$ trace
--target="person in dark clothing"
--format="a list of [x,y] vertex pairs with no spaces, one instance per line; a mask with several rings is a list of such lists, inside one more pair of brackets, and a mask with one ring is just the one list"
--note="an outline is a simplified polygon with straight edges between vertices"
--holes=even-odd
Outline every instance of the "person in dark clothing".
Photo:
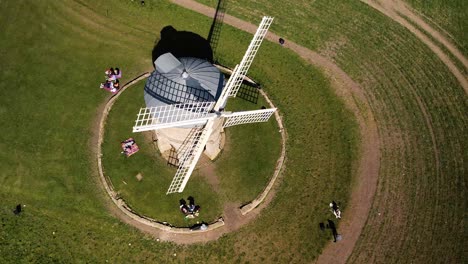
[[188,207],[190,212],[193,213],[195,209],[195,205],[194,198],[191,196],[190,196],[186,199],[190,202],[189,203]]
[[282,38],[279,38],[279,42],[281,46],[283,46],[285,42],[286,41]]
[[115,91],[119,89],[120,87],[119,81],[117,78],[113,83],[113,87],[115,90]]
[[336,217],[338,219],[342,218],[341,217],[341,212],[336,202],[334,201],[333,200],[330,204],[330,208],[331,208],[333,213]]
[[22,209],[22,205],[20,204],[18,204],[13,212],[14,212],[15,215],[19,215],[21,213]]

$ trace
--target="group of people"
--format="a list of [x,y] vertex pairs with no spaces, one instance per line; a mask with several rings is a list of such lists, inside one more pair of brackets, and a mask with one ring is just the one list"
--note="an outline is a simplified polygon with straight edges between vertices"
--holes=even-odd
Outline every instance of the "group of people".
[[105,89],[113,93],[116,93],[119,89],[120,87],[119,80],[122,76],[122,73],[119,68],[110,68],[105,71],[105,76],[106,80],[105,82],[100,84],[100,88]]
[[[337,228],[335,224],[331,219],[327,219],[327,223],[326,225],[323,223],[319,223],[319,226],[322,231],[325,231],[325,229],[331,229],[333,237],[333,242],[336,242],[342,239],[341,235],[337,233]],[[341,212],[339,208],[339,207],[335,201],[332,201],[329,205],[332,213],[334,214],[337,219],[341,219]]]
[[179,208],[181,212],[185,215],[185,218],[194,218],[198,216],[199,214],[200,209],[201,209],[199,205],[195,205],[194,197],[190,196],[186,199],[189,201],[189,205],[184,199],[180,199],[179,201],[180,205]]
[[138,152],[139,148],[134,139],[132,138],[130,138],[126,140],[121,142],[121,145],[123,150],[124,151],[120,152],[128,157],[132,155],[137,152]]

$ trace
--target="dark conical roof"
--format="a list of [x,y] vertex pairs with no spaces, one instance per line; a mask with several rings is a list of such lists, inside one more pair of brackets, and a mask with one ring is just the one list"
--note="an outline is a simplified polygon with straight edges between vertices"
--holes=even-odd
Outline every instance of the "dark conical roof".
[[216,67],[206,60],[190,57],[177,58],[170,53],[166,53],[158,57],[155,62],[156,68],[147,80],[144,90],[144,96],[147,107],[151,107],[167,105],[178,103],[187,103],[216,101],[220,95],[224,84],[224,76]]

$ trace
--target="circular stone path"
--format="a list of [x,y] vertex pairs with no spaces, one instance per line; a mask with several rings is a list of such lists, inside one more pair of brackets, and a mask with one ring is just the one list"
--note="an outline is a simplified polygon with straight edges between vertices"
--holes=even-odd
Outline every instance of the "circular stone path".
[[[123,221],[136,227],[141,230],[154,236],[163,241],[170,241],[182,244],[188,244],[198,242],[204,242],[217,239],[222,235],[226,233],[231,232],[246,224],[256,217],[263,208],[267,206],[274,196],[274,192],[273,188],[284,163],[286,151],[286,133],[283,127],[281,118],[277,110],[274,114],[281,134],[281,142],[282,148],[280,157],[277,161],[274,173],[264,191],[258,195],[258,197],[248,204],[241,207],[233,203],[224,204],[223,217],[214,222],[209,224],[207,230],[201,230],[193,231],[188,228],[180,228],[159,222],[156,220],[139,214],[131,209],[119,195],[114,191],[111,181],[105,174],[102,167],[102,156],[101,147],[103,140],[105,126],[107,117],[113,105],[120,95],[128,88],[140,81],[148,77],[150,73],[144,73],[124,85],[118,93],[111,96],[104,105],[100,107],[100,111],[97,122],[99,122],[96,147],[95,152],[97,159],[98,174],[101,182],[114,205],[110,205],[111,211]],[[276,108],[263,90],[259,90],[261,95],[264,97],[271,108]]]

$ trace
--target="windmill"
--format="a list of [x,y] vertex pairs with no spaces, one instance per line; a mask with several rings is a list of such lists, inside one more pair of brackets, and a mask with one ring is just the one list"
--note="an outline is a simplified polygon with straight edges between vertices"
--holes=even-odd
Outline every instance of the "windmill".
[[[191,132],[187,138],[185,146],[178,150],[180,157],[178,168],[166,194],[169,194],[183,191],[210,137],[213,133],[217,125],[223,129],[231,126],[250,123],[262,122],[266,122],[276,110],[276,108],[237,112],[229,112],[223,111],[229,97],[235,97],[250,66],[274,18],[264,16],[240,63],[235,67],[231,76],[227,82],[217,100],[211,100],[205,93],[190,91],[190,97],[200,100],[188,100],[184,102],[152,107],[141,108],[138,115],[133,128],[133,132],[139,132],[181,127],[188,127],[192,128]],[[189,74],[183,64],[176,58],[167,53],[165,60],[170,61],[170,65],[169,69],[161,69],[167,72],[180,69],[178,78],[185,80],[189,80]]]

